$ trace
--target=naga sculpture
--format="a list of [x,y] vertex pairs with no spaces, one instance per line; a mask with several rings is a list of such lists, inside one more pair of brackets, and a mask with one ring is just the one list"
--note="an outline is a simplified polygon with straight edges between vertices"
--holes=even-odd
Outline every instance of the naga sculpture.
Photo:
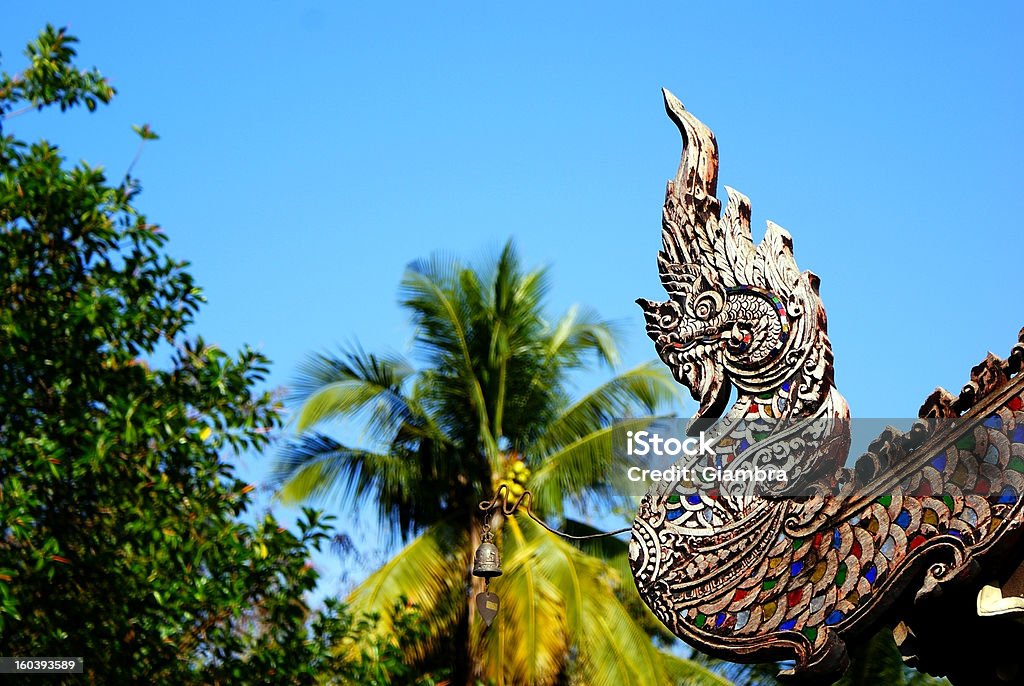
[[659,356],[699,403],[696,428],[705,428],[715,454],[684,458],[678,465],[704,464],[717,468],[777,468],[788,474],[785,484],[702,484],[683,479],[655,485],[644,497],[633,525],[629,559],[640,595],[659,619],[678,636],[711,655],[738,662],[795,661],[789,675],[821,680],[833,677],[847,665],[845,640],[887,624],[907,656],[923,669],[971,683],[995,679],[1024,679],[1019,663],[993,660],[966,673],[933,638],[953,623],[978,636],[977,644],[990,647],[1021,640],[1020,626],[1003,617],[1024,608],[1024,551],[1020,544],[1024,482],[1024,333],[1006,361],[989,354],[957,398],[939,388],[926,402],[910,432],[887,429],[852,468],[845,467],[850,444],[849,409],[833,383],[833,359],[816,275],[796,268],[790,235],[771,222],[760,245],[751,242],[749,199],[730,188],[724,214],[717,198],[717,146],[712,132],[665,91],[666,110],[683,135],[683,154],[676,178],[667,185],[659,269],[669,299],[664,303],[639,300]]

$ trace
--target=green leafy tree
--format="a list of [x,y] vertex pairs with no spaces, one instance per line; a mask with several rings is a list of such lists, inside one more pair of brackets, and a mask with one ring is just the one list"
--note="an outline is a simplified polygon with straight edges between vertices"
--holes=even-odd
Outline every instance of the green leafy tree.
[[[0,655],[85,657],[85,682],[103,684],[412,683],[395,647],[410,627],[412,609],[354,616],[333,600],[314,614],[302,599],[317,583],[307,556],[328,535],[324,517],[307,509],[295,535],[267,516],[247,525],[238,518],[251,506],[251,488],[236,478],[222,454],[261,448],[280,421],[278,404],[268,393],[256,391],[266,372],[266,359],[247,349],[233,356],[186,334],[202,298],[184,264],[164,255],[165,236],[134,207],[138,186],[130,177],[111,184],[100,167],[67,166],[56,147],[44,141],[28,144],[5,130],[0,133]],[[0,125],[8,128],[11,117],[52,106],[97,108],[115,93],[99,72],[75,67],[74,37],[48,26],[25,52],[29,63],[19,74],[0,73]],[[381,616],[400,633],[365,642]],[[138,128],[143,140],[156,137],[148,127]],[[146,362],[169,356],[162,369]],[[58,683],[57,677],[40,677],[41,683]]]
[[[420,608],[430,631],[405,647],[408,656],[422,666],[445,665],[452,669],[453,683],[471,683],[476,679],[506,684],[662,684],[694,679],[701,683],[728,683],[703,667],[656,648],[648,632],[662,631],[635,597],[623,542],[609,538],[581,549],[520,515],[496,523],[505,573],[490,585],[501,598],[500,614],[488,631],[476,615],[471,595],[482,587],[470,574],[473,552],[479,541],[479,503],[504,483],[516,496],[527,486],[535,495],[534,510],[543,516],[581,534],[589,528],[566,517],[566,499],[583,506],[614,503],[608,477],[621,467],[611,449],[612,418],[649,415],[676,399],[677,387],[660,367],[649,363],[618,374],[578,397],[571,386],[580,371],[599,363],[615,370],[618,360],[615,330],[592,313],[575,307],[553,323],[545,317],[546,271],[524,271],[510,244],[494,262],[478,270],[443,258],[413,264],[401,283],[401,304],[413,318],[416,365],[396,355],[360,351],[311,357],[296,385],[299,438],[282,453],[276,468],[285,502],[336,495],[350,512],[370,512],[384,530],[395,530],[408,545],[356,588],[349,599],[354,609],[377,612],[405,594]],[[333,420],[353,421],[369,439],[361,445],[347,445],[316,429]]]

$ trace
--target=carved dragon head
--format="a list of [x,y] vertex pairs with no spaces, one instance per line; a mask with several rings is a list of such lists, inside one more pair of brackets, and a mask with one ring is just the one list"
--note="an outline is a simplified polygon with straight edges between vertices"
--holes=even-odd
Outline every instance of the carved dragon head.
[[763,241],[755,247],[751,236],[749,199],[727,186],[729,200],[723,217],[717,191],[718,149],[712,131],[687,112],[679,100],[666,90],[664,94],[666,110],[683,135],[683,152],[676,178],[668,183],[663,213],[663,249],[658,255],[660,278],[670,298],[665,303],[638,299],[645,313],[648,334],[656,344],[657,352],[679,382],[686,386],[700,406],[696,418],[720,417],[735,386],[740,399],[776,390],[787,380],[796,380],[789,415],[799,415],[804,405],[819,402],[832,385],[832,355],[827,336],[825,314],[818,295],[819,280],[812,272],[799,272],[793,257],[791,236],[771,221]]

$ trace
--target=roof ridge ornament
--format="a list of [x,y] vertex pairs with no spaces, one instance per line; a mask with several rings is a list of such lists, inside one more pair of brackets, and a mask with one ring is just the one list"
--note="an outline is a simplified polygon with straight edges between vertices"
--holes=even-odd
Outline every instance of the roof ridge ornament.
[[[959,398],[937,389],[920,410],[921,421],[907,434],[888,429],[851,470],[844,467],[850,444],[849,407],[834,385],[832,353],[817,275],[797,269],[790,234],[772,222],[759,245],[751,240],[749,199],[729,187],[724,213],[717,197],[718,149],[713,133],[666,90],[665,108],[683,137],[679,171],[667,186],[658,267],[667,301],[638,300],[659,356],[700,405],[695,420],[703,421],[716,446],[712,464],[773,466],[786,470],[791,477],[785,490],[710,488],[687,482],[659,483],[643,498],[633,526],[629,560],[640,595],[666,626],[690,644],[717,657],[740,662],[796,660],[788,675],[822,681],[846,668],[845,639],[889,620],[906,651],[915,653],[923,668],[976,684],[978,660],[967,673],[940,649],[927,655],[913,638],[930,632],[936,602],[946,617],[960,611],[947,601],[935,601],[939,589],[977,594],[988,579],[1011,580],[1024,559],[1024,550],[1013,551],[1009,541],[1024,523],[1024,375],[1019,374],[1024,353],[1024,330],[1007,361],[991,356],[975,369]],[[976,602],[967,621],[977,620]],[[885,612],[898,607],[896,621]],[[676,464],[692,467],[694,457]]]

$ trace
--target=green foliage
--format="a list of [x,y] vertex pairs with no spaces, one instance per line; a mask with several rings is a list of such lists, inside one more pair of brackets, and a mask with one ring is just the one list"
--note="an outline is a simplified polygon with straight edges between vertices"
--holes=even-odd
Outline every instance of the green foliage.
[[152,140],[158,140],[159,136],[152,130],[149,124],[144,124],[142,125],[133,125],[132,129],[143,141]]
[[[311,612],[303,600],[318,578],[307,557],[328,535],[326,517],[306,509],[296,536],[268,516],[251,525],[238,520],[251,504],[251,487],[236,478],[222,454],[265,447],[269,432],[280,425],[279,405],[269,393],[254,390],[264,381],[268,361],[248,348],[233,356],[186,334],[202,298],[184,264],[164,254],[165,236],[132,205],[137,188],[128,181],[111,185],[101,170],[84,164],[67,167],[57,148],[45,142],[29,144],[6,132],[0,140],[0,654],[30,656],[83,656],[89,683],[247,684],[400,683],[409,673],[400,661],[396,642],[415,625],[415,609],[404,608],[387,622],[399,631],[394,638],[360,643],[376,626],[379,616],[353,616],[333,600],[320,612]],[[0,74],[0,112],[6,116],[56,104],[62,109],[107,102],[114,92],[98,72],[75,68],[72,36],[48,26],[26,52],[30,64],[19,74]],[[145,140],[156,137],[146,126],[137,131]],[[148,361],[169,357],[159,369]],[[339,655],[337,645],[356,646]]]
[[72,60],[77,54],[73,46],[78,42],[76,38],[67,34],[65,30],[48,25],[40,34],[36,41],[29,44],[24,52],[30,63],[21,73],[12,75],[5,73],[0,74],[0,116],[7,119],[18,105],[25,105],[17,113],[33,108],[41,109],[49,105],[58,104],[62,111],[84,102],[89,111],[94,111],[100,103],[108,103],[116,92],[96,69],[82,70],[76,68]]

